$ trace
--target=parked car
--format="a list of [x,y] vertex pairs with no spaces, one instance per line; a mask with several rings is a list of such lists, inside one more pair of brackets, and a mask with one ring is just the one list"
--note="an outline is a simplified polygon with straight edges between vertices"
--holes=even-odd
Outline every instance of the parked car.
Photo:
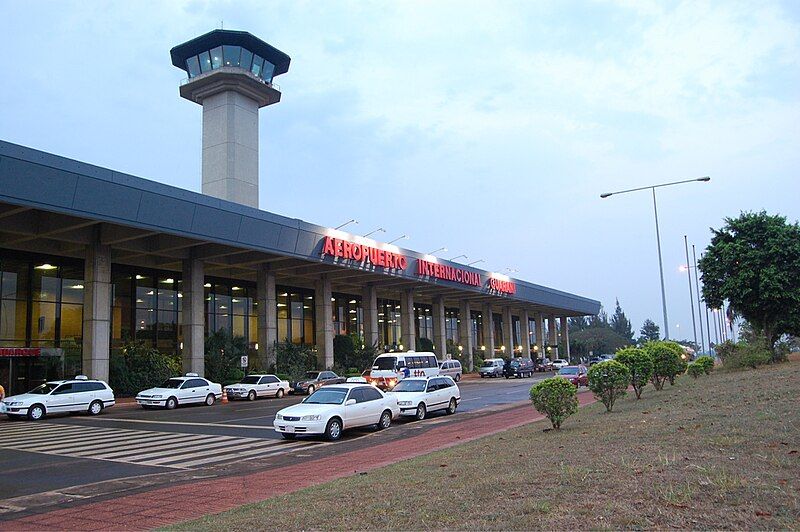
[[38,420],[49,414],[60,413],[85,412],[91,415],[99,415],[104,408],[114,406],[115,402],[113,391],[106,382],[98,380],[90,380],[87,376],[80,375],[70,380],[48,381],[27,393],[6,397],[3,402],[5,412],[10,419],[25,417],[33,421]]
[[346,379],[346,383],[355,383],[368,384],[368,381],[366,377],[360,376],[353,376]]
[[600,354],[602,355],[597,355],[590,357],[589,362],[589,366],[591,366],[597,363],[613,360],[614,356],[609,354]]
[[423,420],[430,411],[443,410],[448,414],[452,414],[456,412],[457,407],[461,400],[460,391],[454,380],[448,376],[441,376],[437,377],[421,377],[405,379],[386,395],[395,397],[400,408],[400,414],[406,416],[412,416],[419,420]]
[[382,391],[371,385],[356,384],[327,385],[311,394],[300,403],[280,410],[275,416],[274,427],[285,439],[293,439],[299,434],[320,434],[332,441],[340,439],[343,430],[361,426],[377,425],[378,430],[390,427],[393,419],[399,415],[400,410],[395,398],[386,396]]
[[184,376],[168,379],[159,386],[139,392],[135,398],[137,403],[145,409],[160,407],[172,410],[180,405],[189,404],[204,404],[211,406],[222,397],[222,388],[220,384],[211,382],[195,373],[188,373]]
[[506,362],[503,373],[506,378],[517,377],[523,378],[526,377],[532,377],[534,370],[534,366],[533,361],[529,358],[517,357],[519,358],[513,358]]
[[560,369],[569,365],[568,361],[564,359],[555,359],[552,364],[554,369],[556,370],[560,370]]
[[536,371],[541,372],[553,371],[554,369],[553,365],[549,358],[539,358],[536,362]]
[[463,369],[460,361],[456,360],[446,360],[440,363],[440,375],[446,375],[452,378],[455,382],[459,382],[463,373]]
[[332,371],[309,371],[305,373],[305,378],[292,384],[291,387],[294,393],[300,393],[310,395],[323,386],[333,384],[342,384],[346,382],[345,377],[340,377]]
[[440,373],[440,365],[433,352],[417,352],[411,351],[380,354],[376,357],[371,368],[369,382],[384,390],[392,389],[399,381],[411,376],[434,376]]
[[568,380],[577,387],[582,386],[588,386],[588,372],[586,367],[582,365],[578,365],[576,366],[566,366],[561,368],[556,375],[558,377],[564,378]]
[[505,365],[505,360],[501,358],[490,358],[484,360],[479,370],[479,374],[481,378],[488,377],[498,377],[503,375],[503,369]]
[[226,386],[223,391],[227,396],[229,400],[242,399],[246,399],[253,401],[259,397],[273,397],[282,398],[289,389],[289,382],[278,378],[274,375],[251,374],[244,377],[239,383]]

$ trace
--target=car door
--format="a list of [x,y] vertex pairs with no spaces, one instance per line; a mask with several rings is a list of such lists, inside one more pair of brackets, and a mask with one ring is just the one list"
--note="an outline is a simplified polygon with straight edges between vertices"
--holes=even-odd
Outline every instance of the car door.
[[47,412],[51,412],[55,413],[60,412],[68,412],[74,401],[74,387],[72,383],[64,383],[54,390],[45,400]]
[[383,400],[383,396],[380,391],[372,387],[366,388],[361,388],[365,406],[364,413],[365,417],[363,421],[365,425],[378,423],[385,407]]
[[[365,399],[363,393],[362,388],[355,388],[350,390],[350,392],[345,402],[344,411],[344,423],[346,428],[355,427],[363,425],[363,420],[365,416]],[[356,400],[354,404],[347,404],[350,399]]]
[[265,397],[270,395],[271,381],[269,376],[264,376],[259,379],[259,383],[255,385],[254,388],[258,397]]
[[78,411],[87,410],[96,393],[92,385],[94,383],[83,382],[79,383],[73,383],[73,403],[69,410],[74,411]]
[[440,401],[438,392],[439,390],[439,378],[433,378],[428,380],[426,390],[426,395],[425,399],[426,407],[428,411],[434,411],[437,407],[437,403]]

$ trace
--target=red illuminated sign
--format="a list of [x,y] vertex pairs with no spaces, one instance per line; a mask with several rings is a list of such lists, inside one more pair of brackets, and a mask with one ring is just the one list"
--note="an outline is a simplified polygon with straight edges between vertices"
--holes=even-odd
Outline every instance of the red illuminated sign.
[[473,286],[482,286],[480,274],[470,271],[450,266],[418,259],[417,274],[460,283]]
[[26,357],[41,356],[41,348],[0,348],[0,357]]
[[515,283],[511,281],[507,281],[495,278],[489,278],[488,289],[507,294],[514,294],[516,291],[516,287]]
[[361,244],[354,243],[341,239],[330,237],[325,237],[322,254],[326,255],[364,263],[368,262],[376,266],[394,269],[405,269],[407,266],[407,259],[403,255]]

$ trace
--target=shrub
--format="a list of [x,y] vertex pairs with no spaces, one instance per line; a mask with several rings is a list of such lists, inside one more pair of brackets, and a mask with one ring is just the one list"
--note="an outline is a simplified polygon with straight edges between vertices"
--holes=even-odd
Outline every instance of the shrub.
[[626,390],[630,382],[630,372],[627,366],[615,360],[610,360],[605,362],[597,363],[590,368],[588,373],[589,387],[596,397],[605,405],[608,412],[611,412],[614,404],[617,398],[626,394]]
[[277,343],[275,347],[276,359],[276,372],[286,376],[288,381],[296,381],[303,377],[306,371],[317,369],[317,360],[316,351],[305,345],[296,345],[288,341]]
[[[431,352],[434,350],[434,346],[433,341],[425,337],[421,337],[416,339],[415,346],[416,351],[425,352]],[[407,345],[407,349],[409,348]]]
[[240,336],[234,336],[225,328],[212,332],[205,340],[205,367],[204,376],[213,382],[219,383],[223,386],[240,381],[245,373],[240,364],[242,356],[248,355],[248,348],[246,340]]
[[577,411],[578,405],[577,392],[575,386],[565,379],[558,377],[554,377],[543,380],[530,388],[530,398],[535,409],[546,416],[551,422],[553,429],[560,429],[562,422]]
[[641,348],[629,347],[616,351],[615,360],[627,366],[630,372],[630,376],[631,384],[634,389],[636,398],[640,399],[643,388],[646,386],[653,373],[653,362],[650,356]]
[[773,360],[773,352],[765,346],[764,342],[756,340],[752,342],[740,342],[736,343],[728,341],[715,347],[715,349],[722,360],[724,366],[728,368],[743,368],[748,367],[754,369],[761,365],[766,364]]
[[121,349],[112,351],[110,358],[110,365],[109,384],[117,396],[134,396],[140,391],[156,386],[167,379],[181,374],[181,359],[176,355],[169,355],[163,354],[151,347],[146,347],[143,341],[126,343]]
[[701,366],[705,374],[709,374],[713,370],[714,364],[714,359],[711,357],[706,355],[700,357],[695,360],[695,363]]
[[642,349],[649,355],[653,362],[653,372],[651,380],[656,390],[662,390],[665,383],[669,378],[672,383],[676,375],[685,371],[685,363],[680,356],[685,352],[680,345],[672,342],[662,341],[651,341],[644,344]]
[[705,370],[703,364],[696,361],[695,362],[689,363],[687,367],[687,373],[696,379],[697,378],[705,373]]

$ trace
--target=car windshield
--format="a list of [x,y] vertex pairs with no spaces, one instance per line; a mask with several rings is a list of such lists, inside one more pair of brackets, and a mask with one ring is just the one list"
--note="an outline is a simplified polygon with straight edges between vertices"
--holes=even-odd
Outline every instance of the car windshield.
[[317,379],[320,373],[321,372],[312,371],[308,371],[310,372],[306,372],[305,377],[307,379],[312,380]]
[[520,365],[520,361],[516,360],[512,360],[510,363],[511,366],[514,367],[518,367]]
[[560,369],[558,373],[561,375],[573,375],[578,374],[578,368],[576,367],[565,367]]
[[402,380],[391,390],[394,392],[421,392],[425,390],[426,385],[426,381],[422,380]]
[[182,384],[183,384],[184,380],[182,379],[173,378],[167,380],[162,383],[159,387],[163,388],[174,389],[179,389]]
[[494,365],[493,361],[489,360],[487,360],[483,362],[482,367],[491,367]]
[[304,404],[342,404],[347,394],[347,389],[341,388],[329,388],[325,388],[317,391],[302,401]]
[[260,376],[246,376],[239,382],[242,384],[258,384],[259,380],[260,380]]
[[392,370],[396,367],[397,359],[396,357],[379,357],[375,359],[372,369],[383,370]]
[[27,393],[36,394],[50,394],[54,389],[58,387],[58,383],[47,382],[37,387],[29,392]]

